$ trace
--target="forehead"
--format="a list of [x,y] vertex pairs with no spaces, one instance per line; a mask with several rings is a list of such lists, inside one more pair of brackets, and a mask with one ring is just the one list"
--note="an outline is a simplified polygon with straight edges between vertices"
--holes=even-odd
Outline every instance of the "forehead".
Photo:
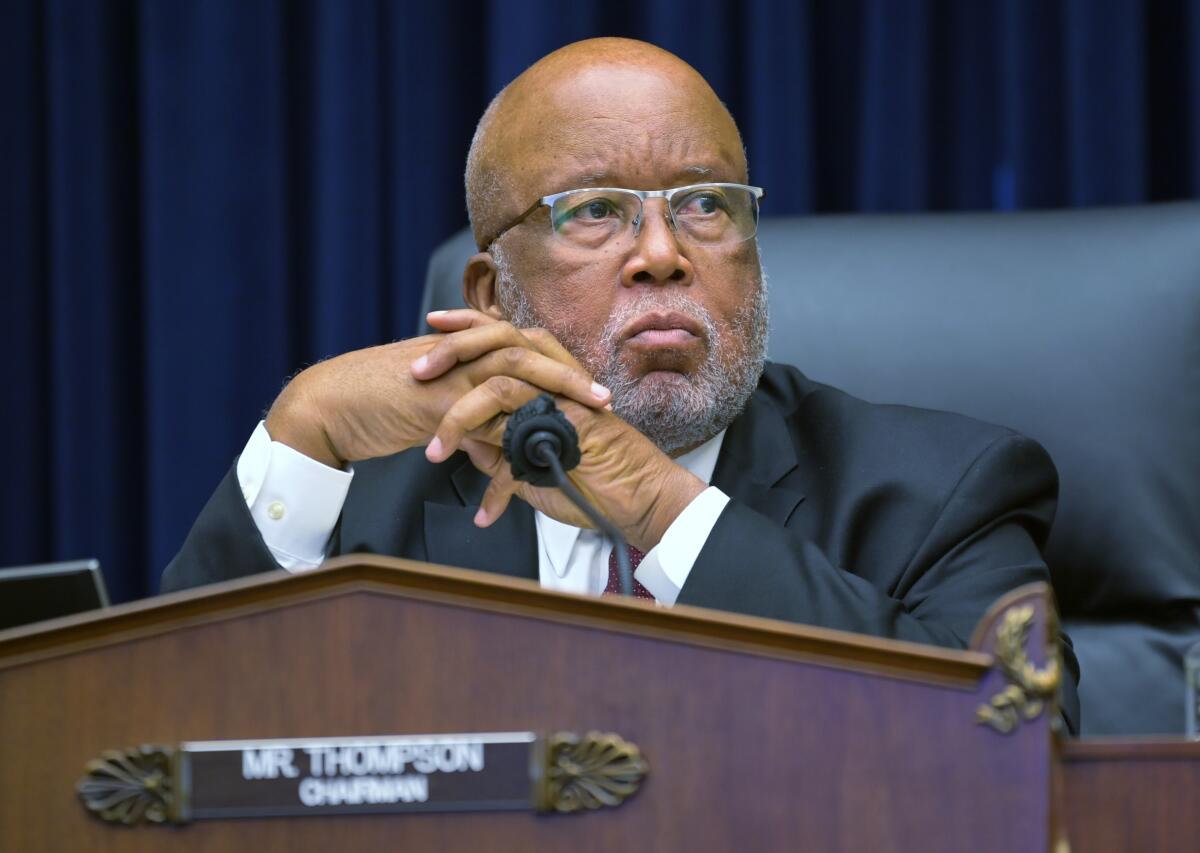
[[745,181],[745,167],[739,135],[728,114],[703,80],[633,68],[602,67],[583,71],[545,86],[517,112],[514,131],[509,138],[511,171],[525,194],[541,195],[582,186],[624,186],[639,189],[653,189],[702,181]]

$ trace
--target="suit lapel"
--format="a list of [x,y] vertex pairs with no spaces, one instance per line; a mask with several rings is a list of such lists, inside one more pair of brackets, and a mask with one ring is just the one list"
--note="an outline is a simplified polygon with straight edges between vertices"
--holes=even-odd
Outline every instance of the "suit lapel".
[[756,393],[751,398],[746,409],[727,431],[712,483],[727,494],[781,524],[785,524],[804,498],[803,494],[780,483],[797,468],[798,461],[786,422],[775,407]]
[[533,511],[524,501],[514,499],[504,514],[487,529],[475,527],[473,519],[488,483],[487,477],[465,459],[450,477],[458,500],[452,503],[427,500],[424,505],[424,531],[427,559],[431,562],[537,580],[538,574],[537,539]]
[[[427,559],[431,562],[537,580],[538,576],[537,537],[532,507],[515,498],[503,516],[487,529],[476,528],[473,519],[489,480],[465,458],[450,476],[456,500],[444,501],[426,500],[424,506],[424,531]],[[711,484],[780,524],[786,523],[805,496],[782,481],[797,468],[797,457],[784,418],[773,405],[756,393],[726,434]]]

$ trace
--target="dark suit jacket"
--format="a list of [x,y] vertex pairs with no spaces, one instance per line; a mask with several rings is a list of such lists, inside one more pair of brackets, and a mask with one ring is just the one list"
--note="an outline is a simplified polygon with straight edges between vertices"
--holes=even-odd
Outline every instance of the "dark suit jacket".
[[[746,409],[727,432],[712,482],[732,498],[707,540],[679,596],[682,603],[951,647],[964,647],[987,607],[1004,593],[1031,581],[1050,581],[1041,553],[1056,509],[1057,477],[1052,461],[1038,444],[1009,430],[948,413],[870,404],[808,379],[792,367],[769,364]],[[389,457],[358,463],[330,553],[371,552],[538,579],[537,541],[532,508],[517,500],[491,528],[477,529],[472,520],[488,480],[460,453],[440,465],[430,464],[418,448]],[[168,591],[279,568],[257,532],[238,485],[235,465],[202,512],[179,553],[163,573],[162,589]],[[1072,730],[1078,730],[1077,666],[1068,641],[1064,643],[1063,711]]]

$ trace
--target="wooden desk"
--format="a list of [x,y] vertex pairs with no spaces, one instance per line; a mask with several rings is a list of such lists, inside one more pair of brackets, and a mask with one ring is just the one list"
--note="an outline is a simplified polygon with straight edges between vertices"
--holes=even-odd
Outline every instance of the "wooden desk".
[[1064,784],[1066,825],[1072,853],[1140,853],[1144,851],[1200,851],[1200,742],[1177,739],[1083,739],[1065,742],[1060,749]]
[[[1052,705],[1023,706],[1011,733],[978,723],[979,710],[1006,693],[1007,675],[996,666],[998,625],[1018,611],[1034,658],[1047,649],[1048,590],[1039,584],[1004,598],[983,622],[973,650],[954,651],[697,609],[547,592],[530,582],[375,557],[353,557],[301,576],[275,573],[119,607],[112,611],[0,634],[0,837],[2,850],[178,851],[421,850],[889,851],[1034,853],[1051,850]],[[573,815],[489,812],[200,820],[180,826],[116,826],[88,814],[74,788],[88,761],[111,749],[206,740],[590,730],[615,733],[640,747],[650,769],[637,795],[617,807]]]

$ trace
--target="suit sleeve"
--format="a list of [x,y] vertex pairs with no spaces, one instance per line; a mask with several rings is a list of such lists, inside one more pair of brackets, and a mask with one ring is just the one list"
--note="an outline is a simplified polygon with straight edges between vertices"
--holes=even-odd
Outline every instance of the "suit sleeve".
[[[717,521],[679,595],[677,602],[904,640],[963,648],[989,605],[1004,594],[1026,583],[1051,580],[1037,543],[1045,538],[1053,517],[1057,485],[1053,464],[1038,444],[1013,433],[993,441],[971,462],[936,514],[913,555],[903,564],[899,575],[882,584],[857,575],[853,566],[835,567],[817,543],[764,516],[738,500],[731,500]],[[1064,679],[1063,710],[1073,730],[1078,719],[1078,701],[1074,693],[1079,671],[1068,640],[1064,642],[1064,661],[1070,674]]]
[[171,592],[261,572],[281,570],[265,543],[251,516],[238,482],[235,464],[225,476],[195,522],[181,549],[164,570],[161,581],[161,592]]

